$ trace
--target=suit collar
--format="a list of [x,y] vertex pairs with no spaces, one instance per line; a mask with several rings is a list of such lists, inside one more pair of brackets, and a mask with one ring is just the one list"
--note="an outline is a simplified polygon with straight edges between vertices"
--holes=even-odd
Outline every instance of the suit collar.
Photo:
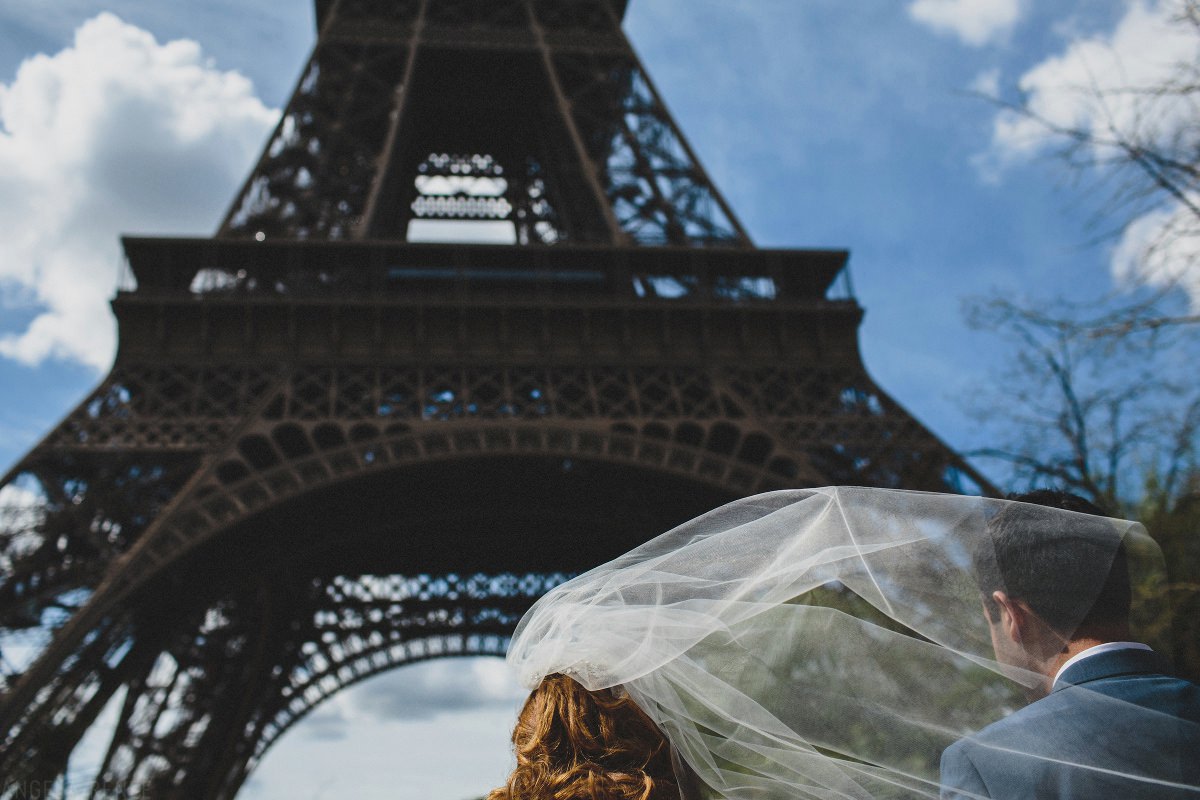
[[1170,674],[1170,667],[1165,658],[1153,651],[1133,649],[1122,649],[1098,654],[1081,660],[1067,668],[1060,676],[1052,691],[1058,691],[1069,685],[1077,685],[1097,680],[1125,675],[1144,674]]

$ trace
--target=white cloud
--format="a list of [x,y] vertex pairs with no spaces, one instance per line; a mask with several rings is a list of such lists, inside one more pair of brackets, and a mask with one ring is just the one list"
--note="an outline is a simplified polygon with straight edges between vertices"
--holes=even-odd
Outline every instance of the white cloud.
[[992,98],[998,96],[1000,89],[1000,80],[1001,74],[999,68],[992,68],[980,73],[974,78],[969,86],[970,90],[986,97]]
[[517,684],[514,674],[500,658],[441,659],[405,666],[353,686],[330,697],[273,746],[246,784],[244,795],[257,798],[350,797],[360,800],[415,800],[433,797],[479,797],[502,783],[514,765],[510,737],[520,707],[528,693]]
[[966,45],[981,46],[1006,35],[1020,19],[1022,8],[1021,0],[915,0],[908,6],[908,12],[913,19],[928,26],[937,32],[955,35]]
[[1152,6],[1139,1],[1132,4],[1111,35],[1074,40],[1062,53],[1044,60],[1023,75],[1018,83],[1030,112],[1039,119],[1011,111],[1002,112],[996,117],[993,135],[993,147],[1003,158],[1027,157],[1060,140],[1050,128],[1083,130],[1105,140],[1109,129],[1118,129],[1143,140],[1158,141],[1197,117],[1195,101],[1177,96],[1165,96],[1132,90],[1159,87],[1176,74],[1181,64],[1194,64],[1200,53],[1200,37],[1188,26],[1172,22],[1178,3],[1165,0]]
[[336,702],[339,698],[335,696],[330,700],[325,702],[306,716],[301,729],[308,738],[320,741],[342,741],[349,735],[350,723],[349,715],[342,709],[344,704]]
[[[1200,38],[1191,26],[1174,21],[1180,9],[1178,0],[1131,3],[1111,34],[1078,39],[1070,43],[1063,52],[1042,61],[1023,75],[1018,83],[1031,116],[1006,110],[995,117],[991,151],[976,161],[985,180],[995,177],[996,170],[1065,143],[1055,129],[1079,131],[1092,139],[1087,154],[1099,164],[1111,159],[1121,162],[1123,154],[1111,144],[1111,132],[1119,131],[1123,140],[1170,152],[1195,152],[1200,146],[1200,130],[1194,123],[1200,116],[1200,98],[1191,94],[1152,91],[1180,77],[1182,69],[1193,69],[1200,57]],[[1188,292],[1194,307],[1200,307],[1200,218],[1175,201],[1130,221],[1113,253],[1111,268],[1114,277],[1122,284],[1147,283],[1157,286],[1177,286]]]
[[0,488],[0,528],[14,535],[5,554],[0,555],[0,573],[12,567],[10,559],[18,558],[26,552],[35,548],[42,542],[42,538],[36,531],[44,516],[43,508],[46,498],[39,488],[23,484],[19,476],[17,480]]
[[194,41],[180,40],[159,44],[151,34],[104,12],[80,26],[71,46],[53,55],[38,55],[23,62],[11,84],[0,84],[0,216],[6,220],[6,235],[0,239],[0,297],[11,312],[18,305],[35,316],[21,331],[9,320],[0,333],[0,355],[30,365],[52,358],[78,361],[102,370],[115,350],[115,327],[106,303],[116,289],[121,259],[118,237],[121,233],[211,232],[278,113],[262,105],[246,77],[214,68]]
[[441,714],[470,710],[507,709],[521,702],[529,692],[516,683],[512,671],[503,660],[484,658],[444,660],[420,670],[399,670],[374,679],[353,696],[352,716],[384,720],[417,720],[430,719]]
[[0,509],[16,509],[27,510],[39,508],[44,500],[44,496],[38,493],[35,489],[22,486],[14,482],[0,488]]
[[[1126,227],[1112,257],[1111,265],[1114,278],[1121,284],[1128,286],[1148,285],[1160,288],[1179,288],[1188,295],[1193,311],[1200,311],[1200,223],[1194,210],[1179,203],[1150,212],[1136,219]],[[1200,201],[1200,196],[1191,198],[1194,207]]]

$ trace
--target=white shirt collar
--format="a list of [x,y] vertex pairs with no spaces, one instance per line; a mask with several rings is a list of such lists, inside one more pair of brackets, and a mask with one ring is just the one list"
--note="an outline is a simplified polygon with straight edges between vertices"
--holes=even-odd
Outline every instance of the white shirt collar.
[[1077,663],[1089,657],[1118,650],[1129,649],[1152,651],[1152,648],[1145,644],[1137,642],[1118,641],[1104,643],[1090,647],[1076,654],[1063,664],[1055,674],[1052,688],[1067,669]]

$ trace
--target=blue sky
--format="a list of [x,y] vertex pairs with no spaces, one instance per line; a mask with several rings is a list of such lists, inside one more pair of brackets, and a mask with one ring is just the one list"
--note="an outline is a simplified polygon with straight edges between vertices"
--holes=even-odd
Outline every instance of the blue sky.
[[[1136,248],[1138,230],[1124,233],[1103,215],[1107,194],[1090,180],[1064,170],[1046,139],[977,96],[979,90],[1015,99],[1019,85],[1050,117],[1085,126],[1098,124],[1095,110],[1079,105],[1078,85],[1153,74],[1195,51],[1163,34],[1167,2],[1118,0],[632,0],[625,27],[660,91],[711,174],[759,246],[848,248],[855,294],[867,311],[860,339],[867,368],[884,388],[952,446],[965,450],[988,443],[993,432],[966,411],[988,389],[1006,352],[998,339],[966,329],[960,308],[966,298],[982,295],[1092,297],[1114,288],[1114,252]],[[8,221],[0,248],[0,464],[10,466],[84,396],[111,364],[114,332],[105,304],[120,279],[119,233],[210,235],[285,103],[314,38],[311,0],[112,0],[0,1],[0,217]],[[440,785],[449,799],[484,790],[504,774],[506,728],[519,692],[496,677],[495,665],[464,662],[395,673],[339,698],[289,734],[268,757],[248,797],[429,796],[428,785]],[[380,714],[380,698],[442,697],[453,710]]]

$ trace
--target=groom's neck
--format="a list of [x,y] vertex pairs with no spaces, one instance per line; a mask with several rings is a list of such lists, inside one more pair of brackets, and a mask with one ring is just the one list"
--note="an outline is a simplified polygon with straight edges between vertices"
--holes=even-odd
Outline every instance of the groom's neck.
[[1098,626],[1090,629],[1077,631],[1076,635],[1065,643],[1061,651],[1047,663],[1043,671],[1048,681],[1052,682],[1062,665],[1076,655],[1092,647],[1110,642],[1123,641],[1131,641],[1132,635],[1127,624],[1106,626]]

